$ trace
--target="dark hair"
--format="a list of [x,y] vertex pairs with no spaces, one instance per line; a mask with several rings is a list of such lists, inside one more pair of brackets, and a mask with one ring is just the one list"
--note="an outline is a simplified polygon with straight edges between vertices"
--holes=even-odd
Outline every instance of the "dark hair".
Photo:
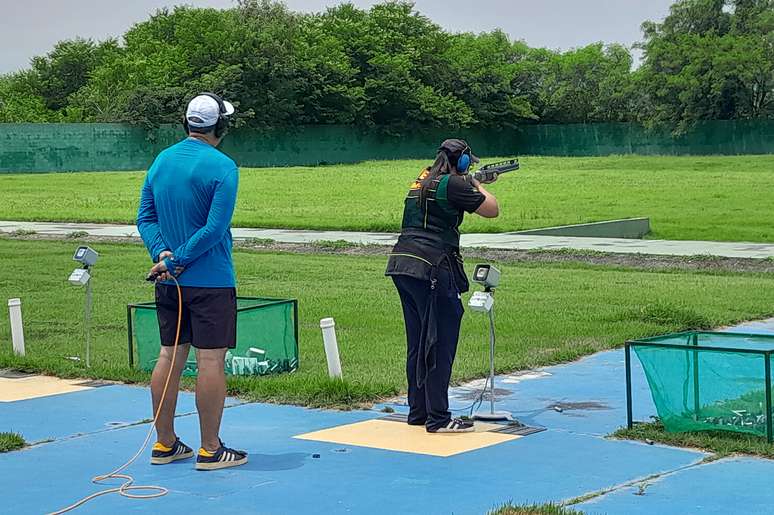
[[207,134],[214,133],[216,128],[216,125],[209,126],[205,127],[194,127],[190,125],[188,126],[189,134],[192,133],[202,134],[206,135]]
[[421,207],[425,205],[427,196],[427,191],[435,179],[442,175],[448,174],[453,171],[454,167],[450,161],[447,153],[441,150],[439,151],[433,164],[427,169],[428,175],[420,181],[421,186],[420,193],[418,200]]

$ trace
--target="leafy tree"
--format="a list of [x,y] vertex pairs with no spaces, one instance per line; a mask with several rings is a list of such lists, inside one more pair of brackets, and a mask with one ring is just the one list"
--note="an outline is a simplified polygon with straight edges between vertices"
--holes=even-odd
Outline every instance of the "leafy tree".
[[327,16],[308,17],[302,27],[299,50],[299,61],[302,67],[300,71],[302,77],[301,94],[303,100],[303,123],[348,124],[362,123],[366,104],[365,90],[357,60],[352,57],[353,48],[346,45],[357,38],[346,35],[345,31],[359,31],[362,12],[357,12],[350,4],[330,10]]
[[553,123],[585,123],[603,121],[625,121],[630,113],[629,99],[632,59],[627,49],[619,45],[611,45],[606,47],[601,43],[591,45],[563,53],[552,53],[544,66],[544,74],[542,88],[538,91],[541,97],[539,101],[540,109],[538,113],[541,121]]
[[33,71],[27,70],[15,74],[0,76],[0,123],[41,122],[50,122],[59,121],[61,117],[54,111],[47,108],[44,98],[38,94],[39,88],[37,75]]
[[32,69],[36,76],[38,93],[42,96],[48,108],[54,110],[62,109],[68,105],[68,97],[87,84],[91,74],[107,56],[117,51],[117,41],[109,40],[99,44],[91,40],[77,39],[63,41],[56,44],[53,50],[45,56],[36,57],[32,58]]
[[513,127],[526,120],[533,120],[537,118],[529,99],[528,92],[520,88],[518,79],[523,71],[523,62],[528,59],[529,51],[525,44],[513,45],[503,31],[497,31],[476,35],[467,33],[450,36],[450,44],[445,57],[448,63],[439,70],[445,83],[449,86],[451,91],[467,105],[472,112],[473,120],[481,126],[494,127]]
[[235,7],[223,10],[182,7],[160,10],[128,29],[121,39],[99,43],[81,39],[60,42],[47,55],[34,58],[30,70],[0,77],[0,121],[54,121],[127,122],[151,128],[163,123],[178,123],[186,100],[202,90],[220,93],[238,106],[234,124],[260,128],[323,124],[345,124],[398,133],[429,127],[515,127],[527,123],[585,123],[639,120],[649,126],[667,126],[680,133],[703,119],[768,118],[774,116],[774,0],[678,0],[662,23],[644,23],[644,65],[633,71],[630,51],[621,45],[597,43],[563,52],[530,47],[498,30],[479,34],[446,32],[403,0],[389,0],[364,10],[346,2],[317,14],[299,14],[272,0],[238,0]]
[[410,2],[388,2],[374,6],[368,11],[361,10],[348,3],[330,9],[321,15],[310,17],[306,22],[313,28],[312,32],[334,50],[338,70],[346,75],[345,87],[338,90],[345,113],[358,125],[377,126],[389,131],[399,131],[422,126],[467,126],[473,122],[472,110],[450,90],[449,84],[444,81],[444,54],[448,45],[448,36],[427,18],[415,12]]
[[772,95],[774,91],[774,4],[769,0],[680,0],[671,7],[669,16],[660,24],[648,22],[643,25],[645,59],[637,84],[643,98],[641,120],[651,126],[669,126],[679,133],[684,131],[700,120],[772,117]]

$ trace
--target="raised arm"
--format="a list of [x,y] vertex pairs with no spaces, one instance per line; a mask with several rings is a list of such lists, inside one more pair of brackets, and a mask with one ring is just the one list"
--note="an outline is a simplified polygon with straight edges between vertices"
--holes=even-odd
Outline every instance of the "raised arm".
[[479,206],[475,213],[485,218],[495,218],[499,216],[499,206],[497,200],[494,195],[487,191],[479,181],[475,179],[472,179],[472,183],[485,198],[484,202]]

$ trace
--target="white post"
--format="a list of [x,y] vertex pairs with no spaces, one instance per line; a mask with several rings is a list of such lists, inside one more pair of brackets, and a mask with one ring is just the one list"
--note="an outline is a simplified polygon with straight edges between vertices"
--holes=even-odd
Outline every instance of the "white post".
[[8,300],[9,313],[10,317],[12,339],[13,349],[15,354],[21,356],[25,356],[25,351],[21,305],[21,300],[18,298]]
[[329,376],[333,378],[342,378],[342,373],[335,330],[335,323],[333,318],[325,318],[320,321],[320,325],[323,334],[323,338],[327,361]]

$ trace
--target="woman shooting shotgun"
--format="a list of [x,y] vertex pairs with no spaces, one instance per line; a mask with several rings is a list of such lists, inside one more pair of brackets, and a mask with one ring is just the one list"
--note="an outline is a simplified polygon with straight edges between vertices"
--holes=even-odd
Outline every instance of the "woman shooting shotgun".
[[[496,198],[484,188],[478,180],[468,174],[471,164],[480,162],[463,139],[448,139],[441,144],[434,163],[423,171],[411,187],[405,201],[401,234],[389,258],[386,275],[391,276],[401,299],[407,337],[408,421],[409,425],[424,425],[429,433],[461,433],[475,431],[472,421],[452,417],[448,407],[448,388],[457,347],[463,310],[461,296],[469,287],[459,249],[460,235],[459,229],[465,213],[475,213],[486,218],[498,217],[499,210]],[[497,179],[496,173],[487,176],[487,184]]]

